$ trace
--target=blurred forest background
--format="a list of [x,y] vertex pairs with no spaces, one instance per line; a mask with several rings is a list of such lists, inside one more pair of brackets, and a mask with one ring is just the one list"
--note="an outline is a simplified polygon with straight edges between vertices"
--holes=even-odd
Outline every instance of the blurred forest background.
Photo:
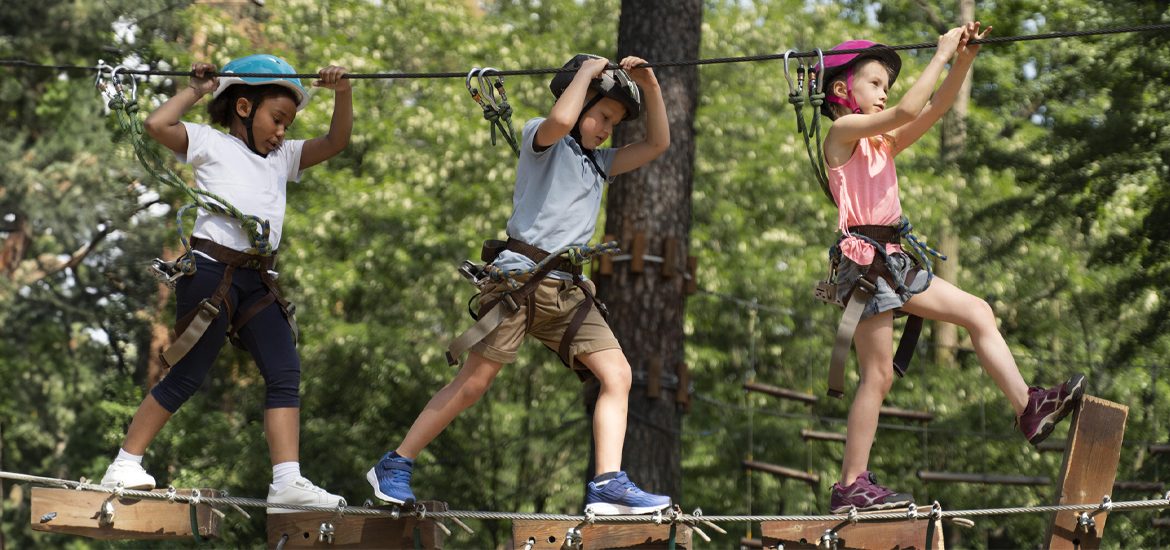
[[[1149,445],[1167,442],[1170,405],[1170,138],[1170,34],[1146,33],[985,46],[976,65],[965,116],[953,118],[899,158],[903,205],[920,235],[952,257],[941,273],[992,304],[1028,383],[1050,385],[1077,371],[1089,376],[1089,393],[1131,406],[1118,480],[1163,482],[1170,473],[1170,457],[1150,454]],[[428,398],[454,375],[441,355],[449,339],[468,324],[465,303],[472,291],[454,269],[486,239],[501,236],[509,214],[515,161],[510,148],[491,145],[488,127],[460,79],[356,80],[352,146],[290,187],[280,281],[298,309],[303,339],[302,471],[356,505],[371,496],[362,474],[399,440]],[[811,298],[811,286],[824,272],[837,217],[813,178],[789,106],[782,62],[703,65],[695,109],[693,181],[673,182],[691,190],[686,251],[697,258],[697,292],[662,308],[682,308],[684,343],[670,342],[689,369],[689,398],[677,401],[674,389],[647,396],[644,359],[631,359],[642,377],[630,397],[671,409],[674,420],[662,426],[632,405],[631,431],[649,426],[673,442],[650,489],[668,490],[684,509],[713,514],[824,514],[841,459],[841,443],[801,440],[801,429],[843,433],[847,401],[822,398],[812,407],[743,390],[748,380],[823,396],[831,341],[840,312]],[[145,391],[163,374],[153,358],[173,319],[173,296],[146,272],[150,258],[177,253],[173,216],[181,196],[161,189],[136,162],[93,86],[93,73],[0,68],[0,469],[61,478],[101,477]],[[509,69],[559,66],[576,51],[618,56],[618,18],[640,2],[614,0],[346,1],[5,0],[0,14],[0,58],[92,66],[99,60],[182,70],[197,60],[218,64],[257,51],[281,55],[304,73],[334,63],[358,72],[457,71],[487,65]],[[414,491],[459,509],[579,513],[591,434],[580,383],[550,354],[531,341],[482,402],[462,416],[420,457]],[[1061,453],[1036,451],[1013,428],[1011,410],[977,362],[965,333],[929,323],[910,374],[897,382],[886,404],[934,414],[928,424],[883,417],[871,464],[885,483],[951,509],[1049,504],[1055,487],[922,483],[917,470],[1057,477]],[[701,0],[701,58],[823,48],[859,36],[891,44],[933,41],[967,9],[1000,36],[1166,22],[1166,1]],[[148,452],[145,464],[163,486],[226,488],[234,495],[264,497],[271,470],[262,430],[263,382],[247,354],[226,346],[204,389],[177,414]],[[1040,544],[1048,518],[1030,515],[980,519],[975,529],[947,533],[957,548],[1031,548]],[[28,485],[5,482],[0,538],[8,547],[135,547],[35,533],[29,529]],[[1111,549],[1170,546],[1170,531],[1151,526],[1165,511],[1112,514],[1106,538]],[[516,127],[552,106],[546,76],[506,79]],[[220,547],[262,547],[265,514],[229,515]],[[511,533],[507,522],[473,522],[476,536],[455,532],[452,548],[500,548]],[[293,137],[324,133],[332,108],[332,92],[322,91],[297,119]],[[155,77],[138,84],[143,111],[158,105],[187,80]],[[743,470],[748,458],[817,473],[816,485]],[[934,52],[906,51],[895,100]],[[706,548],[732,548],[759,528],[734,525]],[[662,277],[658,263],[633,276],[624,262],[622,277]],[[1161,497],[1148,492],[1114,492],[1114,501]],[[663,235],[650,234],[651,253],[660,253]],[[207,122],[202,103],[187,119]],[[631,436],[627,454],[647,448]]]

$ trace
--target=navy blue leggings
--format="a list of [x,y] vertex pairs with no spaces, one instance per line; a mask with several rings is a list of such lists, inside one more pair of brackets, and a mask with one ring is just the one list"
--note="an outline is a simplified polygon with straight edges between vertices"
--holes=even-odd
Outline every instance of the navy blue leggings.
[[[253,317],[239,331],[239,338],[253,357],[266,383],[266,408],[299,407],[300,364],[290,326],[278,304],[272,303]],[[167,410],[174,413],[195,393],[203,383],[225,341],[229,324],[227,307],[221,307],[220,313],[190,352],[179,361],[151,391],[151,395]],[[222,279],[226,265],[196,254],[197,271],[194,275],[180,278],[176,285],[176,319],[181,319],[200,304],[202,300],[212,295]],[[257,270],[236,268],[228,296],[232,312],[243,312],[268,293]]]

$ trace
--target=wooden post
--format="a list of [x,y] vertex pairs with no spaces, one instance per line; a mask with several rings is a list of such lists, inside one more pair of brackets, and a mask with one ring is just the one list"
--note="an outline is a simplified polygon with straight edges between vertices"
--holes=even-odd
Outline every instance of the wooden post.
[[761,521],[761,531],[765,547],[775,547],[781,543],[786,550],[825,548],[817,543],[829,532],[836,537],[836,544],[829,547],[839,550],[922,550],[926,548],[944,550],[944,544],[941,520],[896,520],[879,522],[859,522],[853,525],[847,521]]
[[[147,499],[139,500],[128,498],[119,499],[110,493],[57,488],[33,487],[30,516],[32,530],[75,535],[104,540],[151,540],[190,539],[194,537],[189,504]],[[196,508],[196,520],[199,537],[217,538],[223,514],[206,504],[198,504]],[[216,497],[219,492],[209,489],[199,489],[201,496]],[[180,490],[177,494],[190,495],[192,490]],[[166,491],[160,489],[153,492],[162,494]],[[103,514],[103,508],[110,513]]]
[[[420,520],[412,516],[404,516],[397,520],[387,516],[343,516],[330,512],[297,512],[280,514],[269,514],[267,520],[267,535],[269,548],[280,545],[284,548],[372,548],[399,550],[421,548],[429,550],[442,549],[445,539],[445,534],[432,518]],[[421,501],[428,511],[447,511],[447,503],[432,501]]]
[[690,384],[689,373],[689,369],[687,363],[679,363],[676,368],[676,372],[678,383],[676,390],[676,403],[682,405],[684,411],[690,412],[691,399],[689,391]]
[[[1091,396],[1085,396],[1075,409],[1069,430],[1069,436],[1058,486],[1058,504],[1098,504],[1113,491],[1129,407]],[[1047,537],[1049,549],[1058,550],[1069,549],[1090,550],[1099,548],[1108,514],[1088,512],[1093,524],[1087,528],[1078,528],[1079,512],[1061,512],[1054,515]]]
[[634,237],[631,253],[631,272],[636,273],[642,273],[644,270],[645,256],[647,249],[646,236],[644,232],[637,232]]
[[661,387],[662,359],[659,357],[653,357],[650,361],[649,367],[647,371],[646,389],[648,398],[657,400],[660,396]]
[[[525,520],[514,520],[513,525],[513,534],[510,549],[517,550],[528,548],[532,550],[560,550],[565,543],[565,538],[571,529],[579,529],[579,535],[585,549],[623,548],[654,549],[670,549],[670,525],[657,525],[650,523],[634,524],[630,523],[616,524],[596,523],[592,525],[569,521]],[[688,525],[675,525],[674,548],[681,550],[692,549],[692,530]]]
[[673,277],[678,273],[679,240],[676,238],[667,238],[664,243],[663,258],[662,277],[668,279]]
[[[613,265],[612,256],[609,254],[604,254],[600,255],[599,272],[602,275],[613,275]],[[611,242],[615,240],[615,236],[607,233],[603,238],[603,242]]]

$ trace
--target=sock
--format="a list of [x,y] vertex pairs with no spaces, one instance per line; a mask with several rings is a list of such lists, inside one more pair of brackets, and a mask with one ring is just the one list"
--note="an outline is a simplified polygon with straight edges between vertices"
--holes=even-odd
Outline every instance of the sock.
[[126,461],[135,463],[140,465],[143,460],[143,455],[136,455],[129,453],[123,449],[120,448],[117,456],[114,461]]
[[273,466],[273,480],[272,484],[277,490],[281,490],[301,476],[300,467],[299,462],[283,462]]
[[617,477],[619,472],[613,471],[615,472],[610,472],[604,473],[595,477],[593,481],[594,485],[598,487],[602,487],[610,481]]

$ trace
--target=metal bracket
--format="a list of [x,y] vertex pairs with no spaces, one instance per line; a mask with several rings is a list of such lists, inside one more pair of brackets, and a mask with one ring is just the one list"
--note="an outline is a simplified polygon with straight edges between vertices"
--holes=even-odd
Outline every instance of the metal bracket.
[[114,523],[115,509],[113,502],[115,495],[111,495],[108,499],[103,502],[99,510],[98,519],[99,526],[105,528],[113,527]]
[[335,528],[333,524],[328,522],[322,522],[319,527],[318,534],[318,542],[329,544],[333,544],[334,540]]

